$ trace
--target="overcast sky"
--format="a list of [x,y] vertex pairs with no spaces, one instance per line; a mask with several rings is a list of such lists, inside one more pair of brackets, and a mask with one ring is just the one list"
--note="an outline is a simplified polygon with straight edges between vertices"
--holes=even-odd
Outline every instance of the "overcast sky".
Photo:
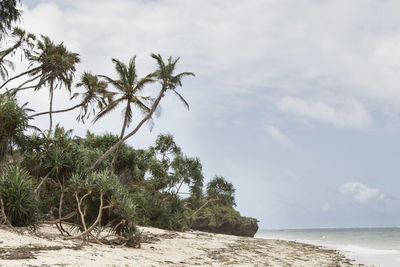
[[[190,103],[190,112],[171,94],[162,101],[162,116],[156,120],[152,133],[145,127],[127,143],[138,147],[149,147],[159,133],[172,133],[187,155],[200,157],[207,181],[216,174],[224,176],[234,183],[239,211],[244,215],[259,218],[261,228],[341,227],[368,226],[400,226],[399,178],[400,163],[400,1],[344,0],[329,1],[323,0],[234,0],[226,1],[204,0],[79,0],[24,0],[23,27],[32,32],[45,34],[81,55],[82,61],[76,75],[77,79],[84,70],[115,77],[111,57],[127,62],[132,55],[137,55],[137,68],[141,77],[155,69],[155,62],[149,57],[152,52],[180,58],[178,71],[193,71],[197,76],[186,78],[180,91]],[[95,124],[77,124],[74,120],[76,114],[58,115],[55,119],[67,128],[73,128],[76,134],[82,136],[88,130],[98,133],[119,132],[122,125],[121,110]],[[26,93],[20,97],[38,111],[48,110],[48,92],[43,90],[35,94]],[[65,94],[58,90],[55,95],[57,107],[68,107],[73,105]],[[34,122],[42,128],[48,127],[48,117]],[[156,95],[159,87],[148,87],[148,95]]]

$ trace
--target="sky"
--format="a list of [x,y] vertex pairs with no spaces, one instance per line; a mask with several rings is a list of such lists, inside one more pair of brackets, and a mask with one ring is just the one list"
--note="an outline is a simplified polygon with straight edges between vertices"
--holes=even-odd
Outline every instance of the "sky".
[[[149,54],[158,52],[164,57],[180,57],[177,71],[192,71],[197,76],[185,78],[179,91],[190,104],[189,112],[174,95],[167,95],[162,101],[162,115],[154,120],[154,127],[145,127],[127,143],[139,148],[145,148],[151,145],[159,133],[171,133],[187,155],[201,158],[206,181],[220,174],[233,183],[236,189],[237,208],[242,215],[258,218],[260,228],[363,227],[400,226],[399,174],[400,170],[400,46],[400,2],[395,0],[335,0],[250,0],[246,1],[184,0],[80,0],[24,0],[22,26],[30,32],[46,35],[57,42],[63,42],[72,51],[81,54],[81,62],[75,75],[77,80],[84,71],[115,77],[112,58],[127,62],[132,56],[137,55],[137,68],[141,78],[156,68],[156,64]],[[75,122],[76,113],[55,116],[55,120],[82,137],[87,130],[100,134],[107,132],[119,133],[122,126],[121,109],[95,124]],[[48,107],[48,91],[42,90],[35,93],[28,92],[20,96],[20,102],[28,101],[31,107],[38,111],[46,111]],[[55,107],[69,107],[75,104],[64,91],[56,91],[55,96]],[[48,127],[48,118],[43,117],[33,123],[42,128]],[[150,85],[146,92],[154,97],[159,87]],[[136,112],[135,121],[139,121],[141,114]]]

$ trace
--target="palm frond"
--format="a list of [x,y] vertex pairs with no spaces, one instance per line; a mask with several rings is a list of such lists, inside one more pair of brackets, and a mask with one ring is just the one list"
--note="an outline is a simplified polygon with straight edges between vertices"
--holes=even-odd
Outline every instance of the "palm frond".
[[96,115],[93,121],[94,124],[96,122],[105,115],[107,114],[116,108],[119,103],[116,101],[114,102],[112,102],[108,105]]
[[182,102],[187,108],[189,111],[189,106],[188,102],[184,99],[182,95],[177,92],[176,90],[172,90],[180,99]]
[[147,115],[148,112],[150,112],[150,108],[143,103],[143,102],[139,100],[141,99],[135,97],[135,98],[132,99],[132,103],[136,103],[135,104],[142,113],[143,115]]

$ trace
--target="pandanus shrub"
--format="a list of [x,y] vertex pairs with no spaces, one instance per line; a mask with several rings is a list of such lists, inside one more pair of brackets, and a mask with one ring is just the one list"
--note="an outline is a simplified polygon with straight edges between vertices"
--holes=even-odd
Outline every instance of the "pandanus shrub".
[[34,222],[38,217],[38,203],[34,192],[35,186],[33,180],[26,170],[16,165],[9,165],[4,168],[0,178],[0,197],[2,202],[4,214],[2,214],[9,223],[14,226],[26,226]]
[[1,162],[5,163],[7,154],[9,148],[9,144],[16,135],[21,133],[25,130],[28,125],[28,117],[24,109],[24,106],[20,107],[17,103],[15,99],[2,93],[0,96],[0,164]]
[[[135,246],[139,244],[138,238],[139,234],[134,222],[136,206],[126,190],[121,184],[117,176],[108,170],[97,172],[93,172],[86,175],[75,174],[71,177],[68,190],[75,202],[76,212],[77,216],[74,217],[74,223],[84,232],[70,238],[77,238],[82,237],[93,238],[95,237],[90,233],[94,230],[98,232],[104,229],[111,229],[111,236],[115,237],[128,246]],[[109,242],[107,238],[104,237],[94,240],[100,242]]]

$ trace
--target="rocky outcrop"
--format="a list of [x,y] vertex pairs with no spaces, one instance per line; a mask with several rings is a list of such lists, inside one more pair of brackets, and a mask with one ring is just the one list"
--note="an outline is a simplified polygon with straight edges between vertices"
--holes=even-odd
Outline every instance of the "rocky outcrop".
[[239,236],[254,237],[254,236],[258,229],[258,220],[254,218],[246,217],[238,215],[236,216],[222,217],[217,214],[214,214],[207,212],[203,213],[200,213],[198,217],[197,215],[192,222],[192,229],[197,230],[209,232],[216,233],[226,234]]

